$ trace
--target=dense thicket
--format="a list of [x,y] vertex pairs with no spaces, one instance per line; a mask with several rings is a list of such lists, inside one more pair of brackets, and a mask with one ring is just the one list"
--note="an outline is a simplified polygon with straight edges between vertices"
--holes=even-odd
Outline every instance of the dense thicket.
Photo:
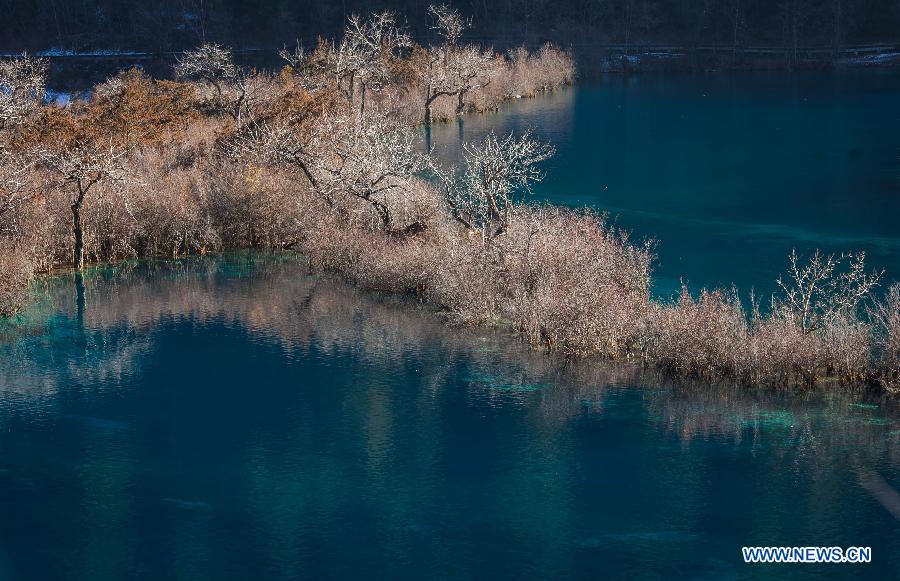
[[[700,43],[783,46],[826,46],[874,42],[897,42],[900,29],[900,2],[894,0],[504,0],[500,1],[472,0],[456,3],[458,9],[478,23],[465,37],[487,39],[499,46],[505,38],[528,43],[551,41],[568,45],[572,43],[672,43],[684,46]],[[337,36],[350,14],[389,9],[407,15],[413,37],[422,44],[434,38],[421,2],[408,0],[344,0],[338,3],[315,0],[162,0],[151,2],[135,0],[0,0],[0,49],[16,51],[57,47],[63,49],[129,49],[147,51],[177,51],[210,41],[242,48],[279,48],[299,36],[313,45],[317,36]]]
[[568,355],[637,359],[684,376],[726,378],[740,383],[809,386],[828,380],[900,391],[900,286],[876,296],[882,273],[866,270],[863,255],[790,257],[788,270],[765,305],[743,305],[736,291],[711,290],[695,296],[685,291],[675,305],[651,298],[652,245],[636,244],[597,212],[528,205],[521,198],[542,175],[541,166],[554,148],[527,135],[495,136],[465,145],[461,167],[442,167],[424,146],[418,128],[424,123],[495,108],[501,101],[554,89],[573,81],[572,56],[551,45],[499,53],[460,41],[468,21],[444,5],[428,11],[438,34],[436,42],[419,46],[396,17],[388,12],[350,18],[341,39],[320,42],[314,50],[284,50],[285,67],[276,76],[241,67],[227,48],[209,43],[186,52],[178,59],[173,81],[152,79],[139,70],[124,71],[93,88],[91,99],[62,106],[42,104],[45,63],[29,57],[0,61],[0,312],[13,313],[24,304],[26,284],[33,275],[61,265],[81,270],[85,263],[149,256],[199,254],[245,248],[302,252],[312,267],[338,273],[363,287],[411,295],[430,304],[456,324],[511,327],[533,346]]

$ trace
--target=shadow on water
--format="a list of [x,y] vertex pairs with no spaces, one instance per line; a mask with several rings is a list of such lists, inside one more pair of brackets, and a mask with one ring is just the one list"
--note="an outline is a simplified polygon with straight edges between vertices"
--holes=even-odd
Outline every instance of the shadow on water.
[[[900,414],[895,403],[837,390],[779,393],[724,386],[674,384],[633,366],[556,359],[531,352],[504,332],[448,328],[427,308],[396,298],[366,294],[328,277],[308,275],[305,263],[291,256],[250,256],[125,264],[92,270],[73,286],[71,276],[50,280],[36,309],[4,327],[0,344],[0,567],[7,578],[121,578],[125,577],[304,578],[410,577],[579,578],[638,576],[736,577],[751,573],[739,560],[741,545],[872,545],[875,559],[866,572],[888,575],[900,566],[896,493],[900,480]],[[820,577],[835,574],[834,567],[805,566],[797,575]]]

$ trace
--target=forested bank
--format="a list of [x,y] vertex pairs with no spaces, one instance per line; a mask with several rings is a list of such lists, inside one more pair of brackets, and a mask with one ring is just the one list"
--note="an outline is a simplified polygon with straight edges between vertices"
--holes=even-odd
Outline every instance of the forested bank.
[[744,305],[735,290],[711,290],[694,297],[685,290],[677,304],[660,303],[650,296],[653,244],[637,244],[598,213],[523,204],[529,186],[543,177],[541,164],[553,154],[553,146],[526,135],[493,136],[465,145],[462,167],[442,167],[423,146],[419,127],[465,114],[495,109],[502,100],[549,91],[573,81],[572,56],[549,44],[534,52],[522,49],[499,54],[464,41],[470,22],[450,7],[433,5],[428,12],[439,39],[425,46],[415,42],[400,19],[388,12],[350,19],[340,40],[322,40],[311,52],[298,45],[281,53],[286,66],[277,74],[259,73],[237,64],[229,50],[211,43],[183,53],[173,70],[174,81],[154,79],[137,70],[126,71],[95,87],[90,98],[64,107],[42,104],[47,63],[27,56],[2,62],[0,101],[3,147],[0,174],[0,291],[6,312],[24,305],[28,280],[61,264],[81,270],[86,263],[141,257],[204,254],[244,248],[300,252],[317,268],[339,273],[363,287],[407,294],[434,306],[455,324],[511,327],[535,347],[568,355],[640,360],[682,375],[797,387],[829,381],[896,391],[900,377],[900,287],[880,290],[881,273],[867,270],[863,255],[792,257],[777,294]]
[[[464,35],[466,40],[535,44],[550,41],[566,46],[571,43],[690,46],[713,45],[808,47],[832,47],[899,42],[900,4],[897,0],[562,0],[505,0],[456,3],[456,8],[476,25]],[[210,41],[238,48],[277,49],[299,37],[312,47],[318,36],[338,37],[350,14],[388,10],[404,15],[412,38],[421,44],[433,43],[438,36],[421,4],[398,0],[316,2],[309,0],[264,0],[252,3],[239,0],[164,0],[157,2],[138,2],[134,0],[92,0],[77,2],[22,0],[0,1],[4,16],[0,23],[0,51],[56,49],[78,51],[102,49],[154,52],[181,51]]]
[[[853,66],[896,66],[900,60],[900,2],[894,0],[627,0],[505,0],[501,2],[461,2],[455,7],[474,24],[463,33],[463,42],[493,47],[500,53],[523,45],[534,51],[547,41],[573,52],[582,78],[602,73],[671,70],[792,69]],[[10,0],[0,3],[0,53],[13,54],[24,50],[56,59],[50,86],[57,91],[80,91],[108,76],[117,67],[140,65],[156,78],[166,78],[176,54],[201,44],[215,43],[231,47],[242,64],[268,70],[278,64],[277,51],[299,40],[308,50],[316,46],[319,37],[339,37],[347,17],[355,13],[388,10],[401,14],[412,39],[422,45],[437,43],[438,34],[421,5],[397,0],[322,2],[303,0],[268,0],[250,3],[234,0],[167,0],[147,3],[130,0],[92,0],[85,2]]]

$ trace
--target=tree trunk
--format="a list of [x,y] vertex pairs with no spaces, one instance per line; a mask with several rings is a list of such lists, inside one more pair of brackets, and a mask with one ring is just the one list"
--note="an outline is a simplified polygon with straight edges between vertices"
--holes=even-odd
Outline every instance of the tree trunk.
[[732,50],[732,70],[736,67],[737,52],[741,19],[741,0],[735,0],[734,6],[732,23],[733,27]]
[[81,209],[84,198],[84,193],[79,186],[79,195],[77,201],[71,205],[73,220],[74,246],[73,262],[75,271],[82,271],[84,267],[84,246],[83,223],[81,213]]
[[832,57],[835,62],[839,56],[841,47],[842,25],[842,7],[841,0],[833,0],[833,24]]
[[77,320],[82,324],[84,320],[86,302],[85,295],[86,297],[83,273],[80,271],[76,271],[75,274],[76,296],[76,314]]

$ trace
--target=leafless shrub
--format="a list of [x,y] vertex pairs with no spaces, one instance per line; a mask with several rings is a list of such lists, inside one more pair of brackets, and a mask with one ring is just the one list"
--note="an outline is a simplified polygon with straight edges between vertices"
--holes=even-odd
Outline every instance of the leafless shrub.
[[0,234],[7,233],[17,230],[16,224],[11,221],[13,210],[25,203],[37,192],[33,171],[35,163],[34,157],[30,155],[16,154],[0,148]]
[[819,376],[825,356],[822,342],[816,334],[804,333],[801,327],[789,318],[779,314],[755,320],[750,343],[750,352],[752,359],[749,378],[753,383],[777,385],[813,385]]
[[[867,297],[878,283],[883,273],[878,271],[867,274],[865,268],[865,253],[823,257],[817,250],[802,266],[797,252],[792,250],[788,277],[777,280],[782,295],[773,297],[772,309],[783,313],[797,324],[806,333],[820,330],[839,317],[857,318],[859,303]],[[842,268],[846,263],[847,269]]]
[[[210,167],[198,164],[181,165],[155,149],[146,149],[132,155],[131,169],[137,179],[128,185],[125,197],[129,200],[130,214],[123,208],[110,214],[121,217],[132,215],[141,217],[134,224],[128,244],[132,253],[138,256],[155,256],[160,255],[176,257],[189,254],[203,254],[220,249],[219,233],[214,230],[205,194],[212,177]],[[123,196],[111,196],[106,199],[111,203],[122,202]],[[178,151],[170,153],[174,157],[178,155]]]
[[451,323],[468,326],[492,326],[499,323],[503,315],[502,301],[503,283],[490,266],[500,263],[499,252],[495,246],[482,244],[480,240],[474,240],[467,236],[462,237],[450,237],[445,245],[434,255],[430,270],[432,275],[428,283],[428,297],[443,310]]
[[110,77],[94,86],[92,92],[93,99],[106,99],[113,100],[121,97],[126,88],[128,81],[127,77],[130,71],[123,71]]
[[514,207],[507,232],[491,243],[498,248],[500,263],[485,269],[500,278],[507,312],[514,325],[533,345],[571,355],[597,354],[608,357],[625,356],[635,348],[642,332],[649,305],[649,274],[652,257],[649,246],[630,245],[626,235],[608,226],[603,215],[552,208]]
[[45,87],[47,68],[47,64],[45,60],[32,57],[23,52],[22,56],[9,59],[0,59],[0,129],[19,123],[25,120],[30,113],[40,106],[45,93]]
[[495,55],[487,75],[487,83],[471,95],[471,107],[475,110],[484,110],[495,109],[503,100],[527,97],[532,97],[539,93],[553,90],[572,83],[576,74],[574,60],[571,53],[550,44],[546,44],[533,54],[523,47],[509,51],[504,55]]
[[849,384],[857,384],[865,381],[871,368],[872,360],[872,330],[869,324],[855,316],[841,315],[833,319],[823,328],[822,333],[824,376],[831,377]]
[[0,317],[12,315],[22,308],[27,299],[28,286],[33,274],[33,267],[26,254],[26,253],[0,239]]
[[535,81],[545,91],[568,85],[574,82],[576,75],[575,63],[571,52],[563,50],[550,43],[545,43],[531,59],[535,70],[532,74]]
[[878,301],[868,310],[870,319],[875,327],[879,379],[885,388],[895,392],[900,391],[900,283],[895,283],[890,287],[883,300]]
[[736,291],[702,291],[697,299],[693,298],[687,288],[683,286],[678,304],[659,306],[653,314],[650,325],[651,336],[645,346],[647,354],[656,364],[682,374],[712,377],[728,377],[739,376],[747,372],[750,361],[747,349],[750,342],[750,331],[747,318]]

